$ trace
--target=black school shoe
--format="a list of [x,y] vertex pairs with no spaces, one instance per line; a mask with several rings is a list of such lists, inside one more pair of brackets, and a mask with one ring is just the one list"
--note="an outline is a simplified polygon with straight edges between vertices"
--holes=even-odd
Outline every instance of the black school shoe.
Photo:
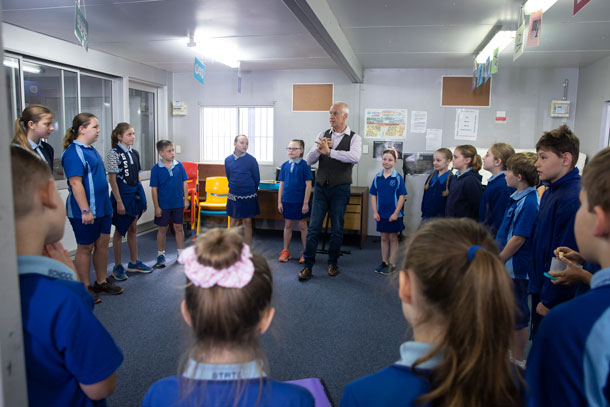
[[124,293],[124,289],[120,287],[106,279],[103,283],[99,284],[96,280],[92,288],[94,293],[101,295],[116,295]]
[[98,304],[101,303],[101,300],[98,294],[95,293],[92,286],[88,286],[87,289],[89,293],[93,298],[94,302],[94,304]]

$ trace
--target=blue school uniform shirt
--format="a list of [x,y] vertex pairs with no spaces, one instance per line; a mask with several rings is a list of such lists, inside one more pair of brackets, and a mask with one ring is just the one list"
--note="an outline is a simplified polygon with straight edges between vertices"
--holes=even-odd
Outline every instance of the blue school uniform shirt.
[[520,236],[526,238],[523,244],[512,257],[507,260],[506,264],[506,268],[511,278],[522,279],[528,279],[528,275],[531,274],[532,264],[531,260],[532,252],[532,243],[531,238],[539,207],[539,198],[535,187],[529,187],[520,192],[515,191],[510,197],[510,202],[506,211],[504,219],[499,228],[496,239],[500,253],[504,248],[509,240],[514,236]]
[[[77,176],[82,177],[82,182],[86,195],[87,201],[94,218],[99,218],[113,214],[112,206],[110,201],[108,184],[103,160],[99,154],[93,146],[88,146],[75,139],[63,153],[61,158],[66,178]],[[82,219],[81,209],[73,195],[70,187],[70,192],[66,201],[67,218],[71,218]]]
[[237,406],[246,407],[314,407],[314,399],[307,389],[293,384],[279,382],[263,377],[262,382],[262,395],[261,388],[260,369],[256,361],[242,364],[223,365],[199,364],[190,359],[183,376],[173,376],[162,379],[153,384],[147,392],[142,403],[142,407],[193,407],[197,406],[214,407]]
[[188,180],[188,177],[182,163],[174,159],[170,168],[166,167],[160,159],[158,164],[154,166],[151,171],[150,186],[158,188],[157,194],[159,207],[162,209],[184,208],[184,192],[183,183]]
[[550,184],[541,199],[539,211],[532,239],[533,266],[528,289],[530,293],[540,295],[541,302],[547,307],[551,308],[573,297],[577,288],[576,286],[554,285],[543,273],[549,271],[554,250],[560,246],[566,246],[578,251],[578,248],[574,234],[574,223],[575,215],[580,205],[579,199],[580,185],[580,176],[576,167],[556,182]]
[[278,180],[284,182],[284,188],[282,196],[282,202],[293,203],[303,203],[306,189],[306,181],[313,179],[311,169],[305,160],[300,158],[296,160],[289,160],[282,164]]
[[480,202],[482,194],[481,175],[468,168],[465,172],[458,174],[456,178],[450,185],[445,214],[448,217],[454,217],[458,218],[465,217],[471,218],[477,221],[479,210]]
[[[395,169],[386,179],[383,175],[383,170],[375,176],[368,193],[377,197],[377,210],[381,219],[388,219],[393,214],[397,206],[398,200],[400,196],[407,195],[405,184],[402,177]],[[403,217],[403,210],[401,207],[399,217]]]
[[225,160],[225,171],[229,185],[229,193],[237,196],[244,197],[250,196],[254,197],[257,193],[260,181],[260,174],[257,160],[247,152],[238,157],[231,153]]
[[543,319],[528,358],[526,377],[531,393],[530,406],[610,406],[610,267],[597,272],[592,278],[590,291],[556,307]]
[[18,266],[20,282],[21,304],[29,406],[92,406],[92,402],[80,388],[79,383],[87,385],[95,384],[109,377],[122,363],[123,357],[121,352],[110,335],[93,314],[93,300],[83,284],[77,281],[75,273],[65,265],[55,260],[40,256],[18,256]]
[[439,177],[437,170],[427,179],[428,190],[424,190],[422,202],[421,206],[422,218],[425,219],[436,217],[444,217],[445,215],[447,199],[448,194],[443,197],[443,192],[448,189],[447,182],[447,178],[449,178],[449,184],[455,181],[455,176],[449,171],[446,172]]
[[490,177],[484,190],[481,199],[479,210],[479,222],[488,227],[494,238],[503,220],[512,193],[515,192],[515,189],[507,186],[505,176],[505,170],[491,177]]

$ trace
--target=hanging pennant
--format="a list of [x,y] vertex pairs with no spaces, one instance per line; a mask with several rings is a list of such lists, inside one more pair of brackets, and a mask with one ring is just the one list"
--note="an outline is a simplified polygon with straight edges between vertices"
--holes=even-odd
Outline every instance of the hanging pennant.
[[526,43],[527,47],[534,47],[539,45],[541,37],[542,31],[542,17],[543,13],[541,9],[530,14],[529,26],[528,33],[527,41]]
[[513,57],[513,61],[516,61],[522,54],[524,50],[525,42],[525,18],[524,11],[522,6],[519,13],[518,27],[516,33],[515,40],[515,44]]

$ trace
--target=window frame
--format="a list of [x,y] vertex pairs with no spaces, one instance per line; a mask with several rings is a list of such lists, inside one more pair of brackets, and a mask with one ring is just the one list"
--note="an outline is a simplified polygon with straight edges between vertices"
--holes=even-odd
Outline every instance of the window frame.
[[[199,117],[200,125],[200,151],[199,158],[201,163],[208,164],[224,164],[224,157],[219,160],[204,160],[204,131],[205,127],[204,120],[204,110],[211,108],[215,109],[218,108],[233,108],[237,109],[236,120],[237,120],[236,127],[238,133],[240,126],[240,109],[247,108],[268,108],[272,109],[273,115],[272,126],[273,124],[272,134],[270,138],[272,143],[271,154],[271,160],[263,161],[257,159],[259,165],[274,165],[274,152],[273,145],[275,138],[275,130],[276,126],[275,124],[276,116],[275,105],[271,104],[256,105],[250,104],[245,105],[212,105],[200,106],[200,113]],[[249,151],[256,141],[254,138],[246,133],[250,142]]]

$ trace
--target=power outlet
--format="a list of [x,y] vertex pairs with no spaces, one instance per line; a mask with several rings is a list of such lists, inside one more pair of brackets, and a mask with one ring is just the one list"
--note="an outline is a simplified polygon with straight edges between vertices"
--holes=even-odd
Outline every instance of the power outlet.
[[176,154],[180,154],[181,152],[181,145],[175,145],[175,152]]

